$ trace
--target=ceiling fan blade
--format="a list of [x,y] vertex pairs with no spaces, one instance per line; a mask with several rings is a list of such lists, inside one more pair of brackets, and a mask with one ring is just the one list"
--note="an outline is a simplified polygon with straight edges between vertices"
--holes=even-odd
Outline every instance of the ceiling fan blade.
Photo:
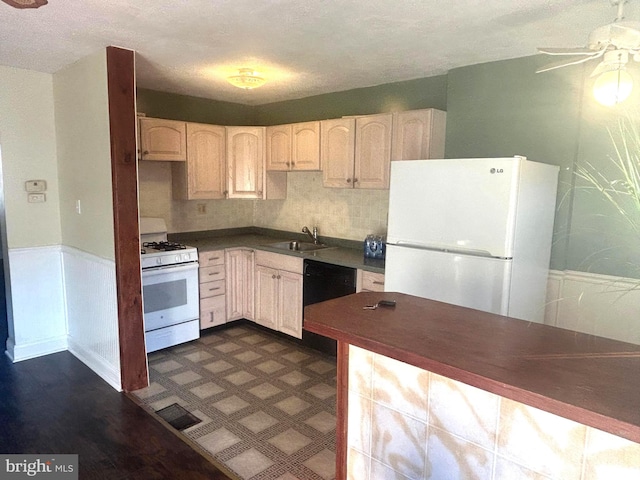
[[549,55],[580,55],[591,56],[599,54],[599,50],[595,50],[585,47],[578,47],[574,48],[538,48],[538,52]]
[[535,73],[540,73],[572,65],[583,63],[597,57],[591,57],[582,57],[572,60],[567,60],[555,62],[546,65],[537,69]]
[[20,9],[33,8],[37,8],[47,4],[49,0],[0,0],[13,7]]

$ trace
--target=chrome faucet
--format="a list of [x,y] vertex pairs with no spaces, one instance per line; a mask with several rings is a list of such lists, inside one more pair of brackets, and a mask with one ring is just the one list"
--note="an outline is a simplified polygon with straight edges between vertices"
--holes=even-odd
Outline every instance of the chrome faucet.
[[306,233],[311,239],[315,245],[319,245],[320,243],[318,239],[318,232],[317,227],[313,227],[313,233],[311,233],[311,232],[307,226],[302,227],[302,233]]

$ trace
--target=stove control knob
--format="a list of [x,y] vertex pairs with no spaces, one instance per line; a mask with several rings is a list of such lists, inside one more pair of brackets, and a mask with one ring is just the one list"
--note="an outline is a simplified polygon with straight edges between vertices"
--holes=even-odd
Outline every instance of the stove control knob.
[[156,264],[158,265],[162,265],[162,261],[161,257],[157,257],[156,260]]
[[189,261],[190,259],[190,255],[189,253],[185,253],[184,255],[183,253],[183,261]]
[[178,264],[181,260],[180,257],[179,253],[178,255],[176,255],[175,259]]

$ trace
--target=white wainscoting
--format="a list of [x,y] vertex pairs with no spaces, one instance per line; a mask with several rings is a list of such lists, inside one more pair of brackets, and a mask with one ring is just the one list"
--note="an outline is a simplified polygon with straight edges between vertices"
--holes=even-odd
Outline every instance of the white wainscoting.
[[8,280],[10,289],[12,308],[8,308],[8,320],[13,326],[13,336],[8,339],[6,354],[15,362],[65,350],[67,349],[67,331],[64,298],[64,287],[61,256],[61,247],[58,245],[41,247],[8,249],[8,253],[10,276]]
[[545,323],[559,327],[632,343],[640,344],[640,280],[616,277],[573,271],[550,271],[547,290],[547,304],[545,314]]
[[115,263],[71,247],[64,246],[62,250],[64,283],[66,295],[68,334],[68,349],[72,353],[117,390],[121,391],[121,377],[120,368]]

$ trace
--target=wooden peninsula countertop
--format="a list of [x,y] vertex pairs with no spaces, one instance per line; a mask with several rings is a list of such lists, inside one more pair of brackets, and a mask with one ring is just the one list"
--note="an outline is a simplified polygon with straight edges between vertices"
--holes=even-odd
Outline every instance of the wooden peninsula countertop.
[[[545,325],[523,321],[398,293],[364,292],[305,307],[303,329],[389,357],[569,419],[640,443],[640,346]],[[364,305],[374,304],[381,299],[396,300],[396,307],[362,310]]]

